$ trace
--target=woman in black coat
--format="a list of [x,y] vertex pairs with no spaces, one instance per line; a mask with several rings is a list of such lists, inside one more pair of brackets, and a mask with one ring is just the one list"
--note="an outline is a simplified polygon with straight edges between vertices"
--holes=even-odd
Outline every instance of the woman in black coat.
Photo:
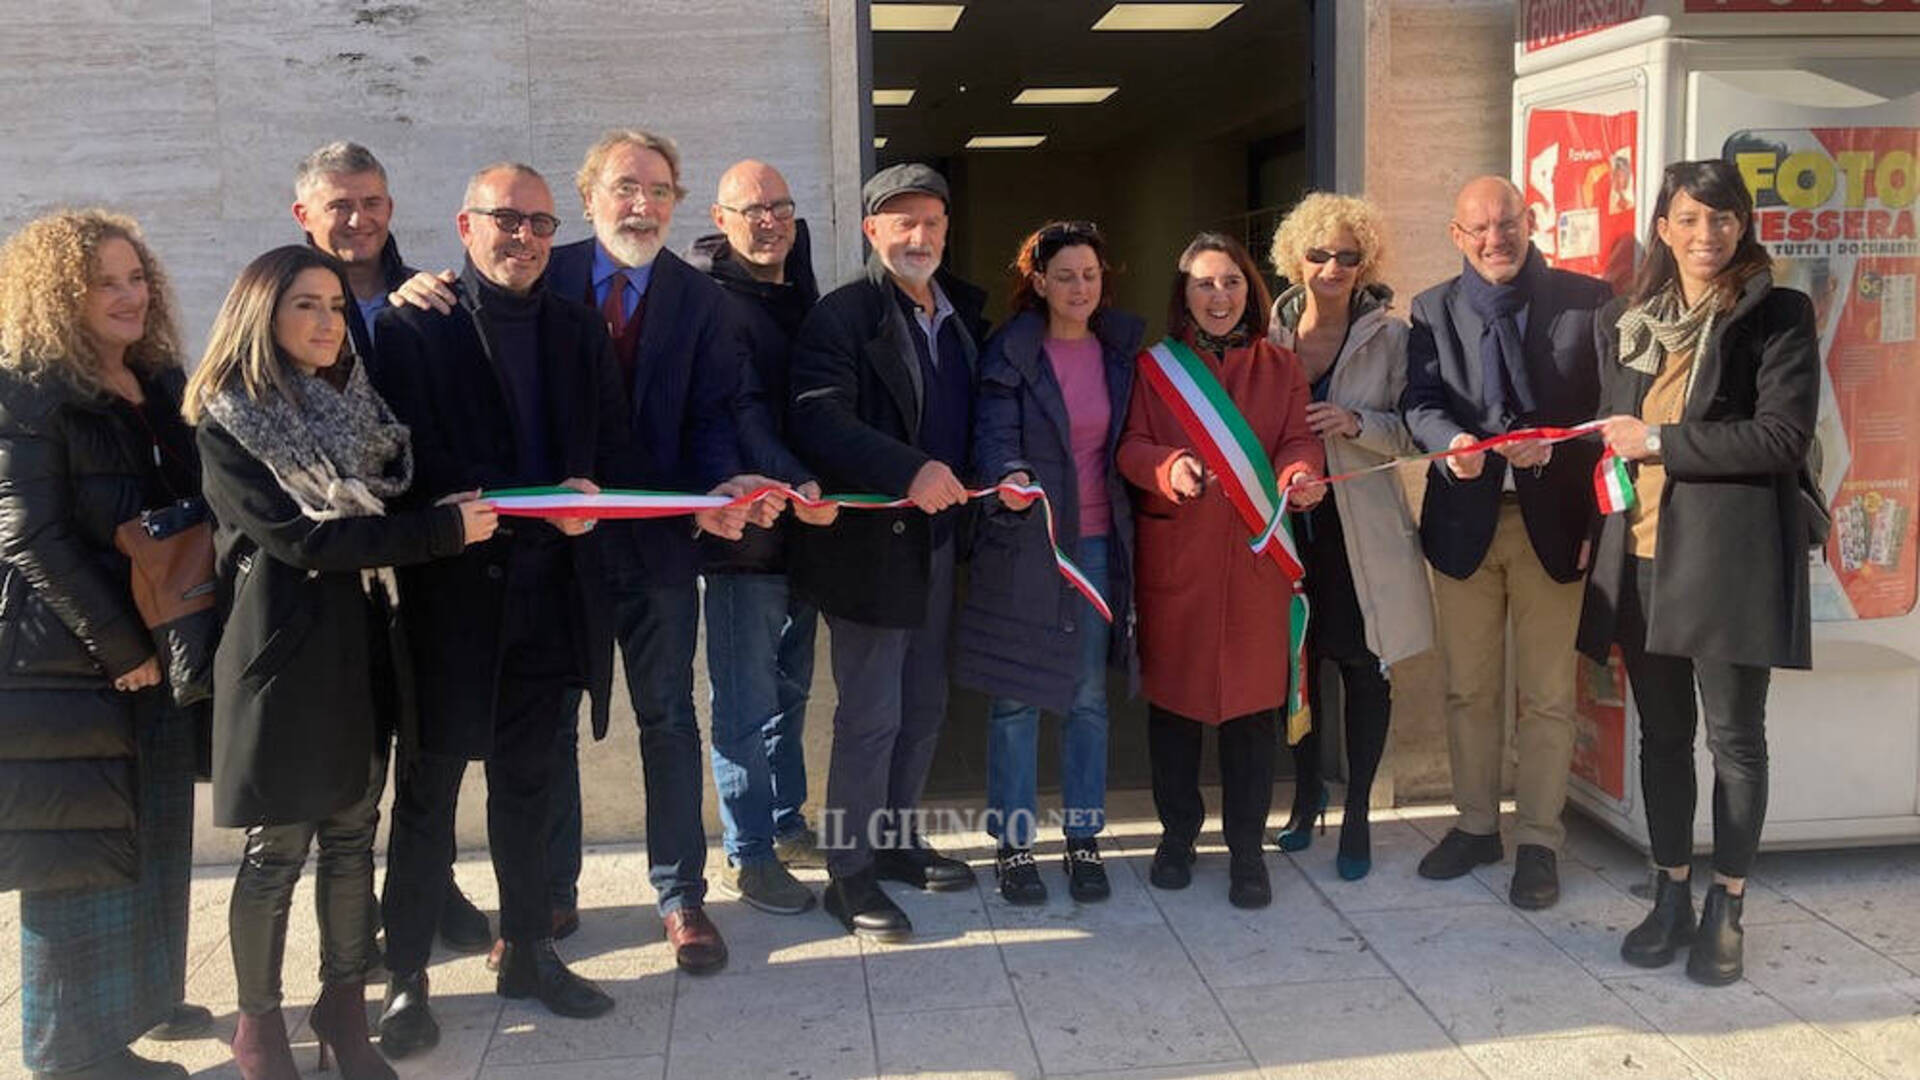
[[131,219],[94,210],[53,214],[27,224],[0,251],[0,889],[21,889],[23,1056],[32,1073],[87,1080],[156,1080],[187,1075],[179,1065],[137,1057],[127,1046],[157,1024],[159,1037],[192,1037],[211,1024],[208,1011],[183,1005],[193,804],[193,725],[164,691],[153,639],[134,606],[129,560],[114,549],[114,528],[146,511],[199,495],[198,462],[178,408],[183,381],[166,278]]
[[389,567],[451,556],[491,535],[497,522],[490,505],[471,500],[387,515],[386,501],[405,492],[413,474],[409,434],[374,391],[350,346],[345,311],[351,297],[340,264],[308,247],[288,246],[263,254],[244,270],[225,300],[186,395],[186,415],[197,423],[207,499],[215,513],[217,562],[228,617],[215,665],[214,809],[216,825],[247,828],[245,851],[232,896],[229,924],[241,1012],[232,1050],[247,1080],[297,1080],[282,1014],[280,972],[290,901],[309,847],[318,836],[320,872],[317,888],[324,988],[309,1017],[325,1060],[331,1045],[347,1080],[392,1080],[394,1073],[368,1043],[363,982],[372,962],[372,849],[380,795],[379,691],[401,690],[376,677],[397,653],[387,645],[386,601],[393,587]]
[[988,831],[1000,841],[996,870],[1001,894],[1012,904],[1043,904],[1047,894],[1030,852],[1036,828],[1036,741],[1041,707],[1062,716],[1061,775],[1066,872],[1075,900],[1103,900],[1110,891],[1095,836],[1103,829],[1108,740],[1107,675],[1110,659],[1130,658],[1131,501],[1112,461],[1128,406],[1143,328],[1141,319],[1110,309],[1104,241],[1092,223],[1053,222],[1027,237],[1016,256],[1015,316],[990,339],[981,357],[972,460],[982,476],[1041,486],[1052,505],[1059,545],[1092,580],[1114,611],[1112,627],[1058,574],[1045,522],[1022,498],[1003,495],[976,532],[967,597],[959,617],[955,678],[992,695],[988,749]]
[[[1688,976],[1711,986],[1737,981],[1743,974],[1741,913],[1745,883],[1762,830],[1769,781],[1764,716],[1771,667],[1810,667],[1808,552],[1813,533],[1802,493],[1818,406],[1820,363],[1812,304],[1804,294],[1772,285],[1769,256],[1753,236],[1752,201],[1735,166],[1718,160],[1669,165],[1654,211],[1655,233],[1632,293],[1599,319],[1605,441],[1610,451],[1633,464],[1633,506],[1601,520],[1583,612],[1578,645],[1598,662],[1618,643],[1640,717],[1642,785],[1656,876],[1656,907],[1622,944],[1623,958],[1642,967],[1664,966],[1689,942]],[[1689,877],[1696,793],[1693,753],[1698,686],[1714,765],[1714,877],[1696,926]]]

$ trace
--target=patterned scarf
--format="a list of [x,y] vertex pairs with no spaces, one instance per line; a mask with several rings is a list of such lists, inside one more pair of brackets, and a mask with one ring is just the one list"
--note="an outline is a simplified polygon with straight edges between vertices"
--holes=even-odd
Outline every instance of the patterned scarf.
[[1193,345],[1197,350],[1211,352],[1222,356],[1230,349],[1245,347],[1252,339],[1252,333],[1244,319],[1224,335],[1220,336],[1213,335],[1200,328],[1197,322],[1192,325]]
[[306,518],[320,520],[385,514],[384,499],[403,494],[411,483],[413,468],[409,433],[371,386],[361,363],[347,359],[346,385],[338,390],[323,377],[292,374],[293,401],[272,392],[259,399],[249,398],[236,380],[206,402],[206,411],[254,457],[266,465]]
[[1683,354],[1698,358],[1712,330],[1718,309],[1717,296],[1710,294],[1691,309],[1686,308],[1677,284],[1671,284],[1660,293],[1641,304],[1630,306],[1623,311],[1616,323],[1619,335],[1619,362],[1624,366],[1647,375],[1657,375],[1666,354]]

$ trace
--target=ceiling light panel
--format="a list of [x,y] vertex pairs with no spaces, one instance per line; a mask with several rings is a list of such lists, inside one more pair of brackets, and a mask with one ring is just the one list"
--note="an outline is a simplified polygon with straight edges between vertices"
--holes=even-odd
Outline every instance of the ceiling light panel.
[[1026,135],[977,135],[969,138],[965,145],[965,149],[1025,149],[1037,147],[1046,141],[1047,136],[1043,134],[1030,134]]
[[910,104],[916,92],[912,87],[903,89],[874,89],[873,94],[873,106],[905,106]]
[[1240,3],[1123,3],[1114,4],[1091,28],[1097,31],[1173,31],[1210,29],[1244,6]]
[[872,30],[877,32],[888,31],[951,31],[963,13],[965,4],[872,3],[870,7]]
[[1118,91],[1116,86],[1098,87],[1076,87],[1024,88],[1013,98],[1012,105],[1069,105],[1102,103]]
[[876,149],[884,149],[889,141],[888,137],[884,136],[876,136],[873,140],[873,147]]

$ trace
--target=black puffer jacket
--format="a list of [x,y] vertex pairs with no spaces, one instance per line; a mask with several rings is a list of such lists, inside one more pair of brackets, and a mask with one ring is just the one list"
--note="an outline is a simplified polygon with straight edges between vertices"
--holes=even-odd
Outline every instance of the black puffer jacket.
[[[135,668],[155,652],[152,640],[132,603],[128,562],[113,549],[113,528],[154,503],[153,442],[117,409],[58,383],[30,382],[13,369],[0,367],[0,888],[48,889],[123,883],[135,877],[135,749],[132,699],[111,689],[111,677]],[[176,417],[185,377],[174,369],[142,382],[148,396],[169,402]]]

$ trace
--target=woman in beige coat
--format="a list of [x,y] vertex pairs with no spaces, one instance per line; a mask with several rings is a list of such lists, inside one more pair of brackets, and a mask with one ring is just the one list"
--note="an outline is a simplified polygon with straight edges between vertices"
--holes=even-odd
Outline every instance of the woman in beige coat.
[[[1333,498],[1294,516],[1312,614],[1307,639],[1309,700],[1315,730],[1293,748],[1297,787],[1289,822],[1275,839],[1281,850],[1295,853],[1311,845],[1313,818],[1324,813],[1328,798],[1320,770],[1319,729],[1327,722],[1322,661],[1331,659],[1340,671],[1349,780],[1336,865],[1340,877],[1357,881],[1371,870],[1368,808],[1371,786],[1385,747],[1392,704],[1386,666],[1432,647],[1433,631],[1427,573],[1397,473],[1386,470],[1333,486]],[[1416,451],[1397,412],[1397,403],[1405,383],[1406,322],[1387,313],[1392,291],[1376,280],[1382,252],[1380,216],[1374,206],[1358,198],[1317,193],[1308,195],[1278,226],[1270,249],[1274,268],[1297,283],[1275,302],[1269,340],[1298,354],[1312,388],[1307,421],[1325,445],[1328,475],[1349,474]]]

